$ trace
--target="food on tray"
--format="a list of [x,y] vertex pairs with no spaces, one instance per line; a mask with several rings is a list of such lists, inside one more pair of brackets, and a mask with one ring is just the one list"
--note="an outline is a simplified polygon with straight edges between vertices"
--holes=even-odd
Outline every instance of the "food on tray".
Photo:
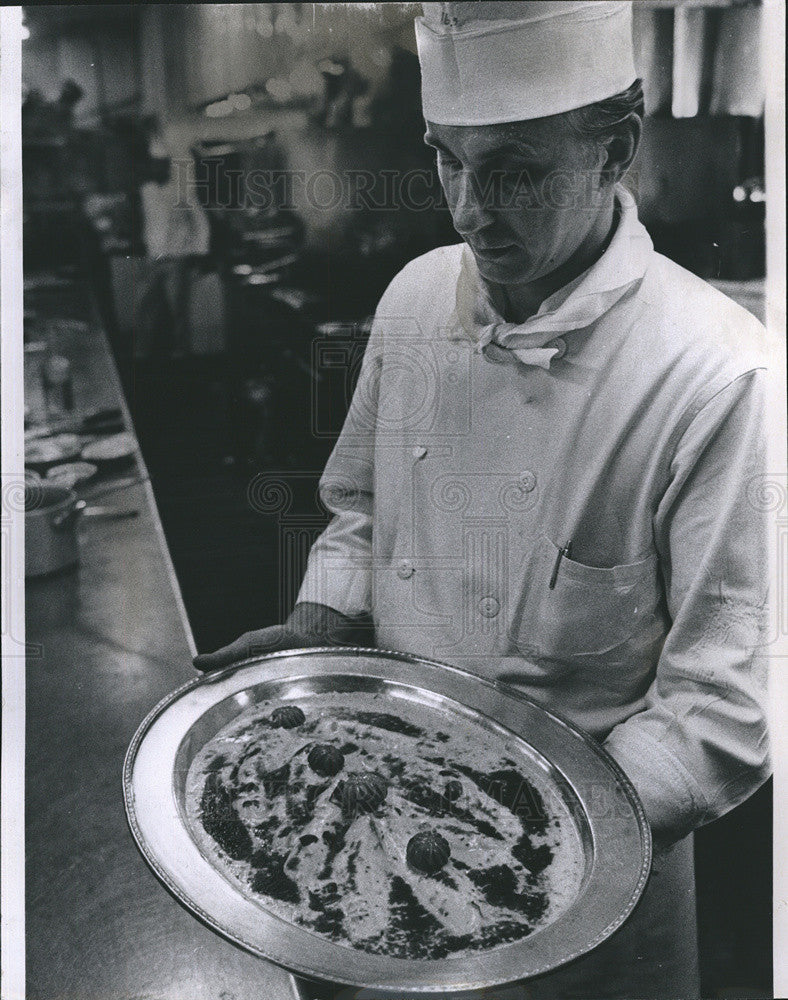
[[523,753],[515,761],[505,733],[414,701],[358,691],[304,695],[295,702],[256,704],[217,733],[193,759],[187,779],[186,800],[190,830],[201,851],[244,895],[279,916],[348,947],[410,959],[434,959],[491,949],[526,937],[555,920],[577,895],[584,867],[583,849],[565,802],[547,793],[548,784]]
[[322,777],[333,777],[344,767],[344,755],[340,749],[329,744],[316,744],[309,752],[307,760],[313,771]]
[[385,800],[388,790],[388,782],[382,776],[370,771],[359,773],[350,773],[345,779],[338,782],[335,789],[335,800],[341,807],[344,819],[351,823],[357,816],[375,812]]
[[407,846],[406,856],[408,863],[415,871],[428,875],[434,875],[444,867],[451,855],[450,845],[442,835],[432,830],[424,830],[411,838]]
[[271,715],[271,723],[276,727],[291,729],[304,724],[305,718],[303,711],[296,706],[283,706],[275,709]]

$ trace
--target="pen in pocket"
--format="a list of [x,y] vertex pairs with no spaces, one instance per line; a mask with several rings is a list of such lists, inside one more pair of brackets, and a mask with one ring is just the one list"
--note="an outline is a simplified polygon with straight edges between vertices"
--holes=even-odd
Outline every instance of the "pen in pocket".
[[555,587],[561,562],[564,557],[571,558],[571,553],[572,543],[570,539],[558,552],[556,557],[549,583],[549,589],[554,589]]

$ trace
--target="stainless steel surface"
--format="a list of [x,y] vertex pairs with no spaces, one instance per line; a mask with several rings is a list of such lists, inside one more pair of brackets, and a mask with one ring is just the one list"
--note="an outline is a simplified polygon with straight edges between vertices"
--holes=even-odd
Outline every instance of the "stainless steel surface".
[[[168,692],[192,677],[191,638],[143,465],[138,463],[134,480],[124,482],[124,500],[141,511],[137,518],[116,522],[93,521],[81,524],[82,559],[76,572],[27,582],[26,593],[27,651],[26,786],[26,1000],[292,1000],[295,996],[293,978],[274,966],[245,953],[201,925],[164,891],[142,860],[129,833],[119,786],[124,753],[141,718]],[[76,402],[81,409],[123,405],[103,332],[95,323],[82,333],[75,329],[60,346],[72,359]],[[58,305],[47,303],[36,306],[43,312]]]
[[[482,989],[542,974],[590,950],[614,932],[630,914],[645,887],[650,865],[650,831],[636,794],[619,768],[591,739],[507,687],[486,682],[464,671],[404,654],[360,649],[333,648],[293,651],[254,658],[214,676],[194,680],[166,698],[146,718],[131,743],[124,768],[124,790],[129,821],[136,840],[148,863],[173,895],[210,927],[252,952],[305,976],[400,995]],[[185,783],[190,761],[221,728],[255,703],[271,698],[305,698],[324,691],[359,691],[383,692],[393,704],[398,698],[426,704],[458,724],[500,733],[527,773],[538,775],[567,806],[585,852],[585,869],[579,895],[555,921],[521,941],[484,952],[434,961],[410,961],[347,948],[286,922],[242,894],[200,853],[186,822]]]
[[67,487],[40,482],[27,482],[25,498],[25,577],[38,577],[57,572],[75,565],[80,557],[76,529],[78,519],[85,505],[72,490]]

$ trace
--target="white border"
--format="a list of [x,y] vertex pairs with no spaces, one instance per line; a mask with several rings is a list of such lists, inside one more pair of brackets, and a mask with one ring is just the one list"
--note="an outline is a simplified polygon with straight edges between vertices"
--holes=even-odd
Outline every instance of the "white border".
[[2,908],[0,932],[0,977],[3,1000],[21,1000],[25,995],[24,820],[24,725],[25,721],[24,598],[24,504],[20,500],[23,471],[23,371],[21,89],[21,7],[0,8],[0,133],[0,370],[2,398],[2,566],[2,777],[0,805],[0,823]]
[[[777,377],[777,390],[770,434],[772,468],[780,478],[783,489],[788,488],[788,475],[786,471],[786,376],[786,286],[785,147],[785,0],[764,0],[763,35],[763,67],[766,96],[765,115],[765,164],[767,199],[766,231],[767,235],[766,325],[778,356],[774,358]],[[788,841],[788,735],[784,722],[788,700],[788,637],[780,636],[770,664],[770,731],[774,768],[773,791],[773,996],[778,997],[788,996],[788,862],[783,847]],[[777,564],[783,555],[776,551],[771,553],[771,592],[778,599],[786,598],[779,588],[782,567]]]

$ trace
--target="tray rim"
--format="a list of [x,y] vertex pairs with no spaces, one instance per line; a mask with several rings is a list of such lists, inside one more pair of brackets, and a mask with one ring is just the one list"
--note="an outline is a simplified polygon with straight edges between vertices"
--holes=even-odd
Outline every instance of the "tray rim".
[[[167,891],[194,916],[224,939],[250,953],[303,978],[396,993],[413,997],[438,990],[445,996],[470,990],[492,988],[542,975],[555,970],[591,952],[620,928],[637,907],[651,875],[652,834],[641,800],[624,770],[594,737],[553,709],[547,709],[512,685],[483,677],[451,664],[396,650],[353,646],[318,646],[284,650],[248,657],[219,670],[196,676],[162,698],[143,718],[126,751],[123,768],[123,787],[124,807],[129,830],[143,859]],[[278,659],[300,658],[306,656],[394,659],[410,665],[424,665],[448,672],[476,685],[481,685],[508,698],[524,703],[546,716],[577,739],[612,773],[625,797],[640,836],[642,848],[636,884],[626,905],[584,948],[567,954],[562,960],[528,971],[525,977],[505,980],[486,978],[450,986],[443,983],[432,987],[422,984],[402,983],[392,980],[371,983],[307,966],[298,961],[291,962],[272,957],[258,944],[245,940],[213,917],[181,887],[150,850],[137,820],[133,787],[133,772],[139,749],[152,727],[168,708],[193,690],[218,684],[244,669]],[[403,966],[424,966],[425,962],[357,952],[343,945],[334,945],[350,958],[356,954]],[[508,731],[516,739],[529,745],[536,754],[546,759],[542,750],[498,720],[492,719],[495,725]],[[472,953],[471,957],[479,961],[492,952]],[[489,719],[487,713],[461,702],[467,708]],[[454,696],[434,691],[448,701],[458,701]],[[561,768],[549,762],[569,782]],[[520,941],[504,947],[514,949]],[[226,695],[233,698],[241,692]],[[293,928],[311,934],[307,929]],[[286,924],[281,918],[269,915]],[[349,664],[347,673],[353,673]]]

